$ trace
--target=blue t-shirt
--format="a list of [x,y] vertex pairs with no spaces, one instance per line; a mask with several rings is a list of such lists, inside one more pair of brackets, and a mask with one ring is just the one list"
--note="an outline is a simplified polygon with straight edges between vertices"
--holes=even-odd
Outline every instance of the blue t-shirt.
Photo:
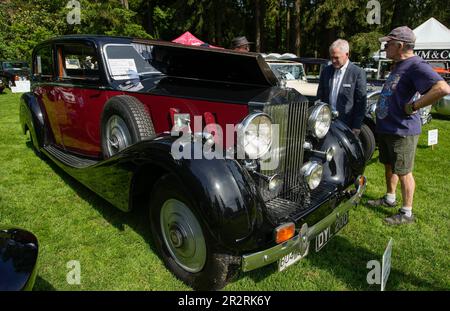
[[384,85],[377,104],[376,113],[377,118],[376,125],[376,131],[379,133],[393,134],[403,136],[419,135],[421,132],[421,122],[419,112],[408,116],[404,111],[404,107],[415,96],[424,95],[434,84],[443,79],[440,75],[433,71],[431,66],[418,56],[414,56],[399,62],[395,63],[395,66]]

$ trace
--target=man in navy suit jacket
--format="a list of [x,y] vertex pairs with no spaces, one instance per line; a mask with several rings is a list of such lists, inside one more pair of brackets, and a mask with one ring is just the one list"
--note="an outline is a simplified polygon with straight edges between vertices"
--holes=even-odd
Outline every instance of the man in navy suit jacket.
[[351,128],[354,134],[358,136],[360,132],[361,126],[365,115],[367,102],[367,95],[366,74],[361,68],[353,64],[349,59],[349,45],[346,40],[338,39],[330,46],[330,56],[332,64],[324,68],[320,76],[320,80],[317,95],[318,99],[331,105],[332,109],[338,111],[338,118]]

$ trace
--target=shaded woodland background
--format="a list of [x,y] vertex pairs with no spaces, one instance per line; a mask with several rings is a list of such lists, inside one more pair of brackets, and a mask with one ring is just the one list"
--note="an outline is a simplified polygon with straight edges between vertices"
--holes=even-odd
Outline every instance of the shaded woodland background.
[[233,37],[243,35],[253,42],[252,51],[281,53],[290,52],[303,56],[328,58],[328,45],[337,38],[344,38],[350,41],[352,53],[351,58],[355,61],[363,61],[379,48],[378,38],[394,27],[404,25],[414,28],[433,16],[446,26],[450,25],[450,11],[448,7],[448,0],[426,0],[418,1],[392,0],[379,0],[381,7],[381,24],[369,25],[366,20],[368,0],[162,0],[111,0],[97,1],[79,0],[81,7],[81,24],[69,25],[66,18],[71,9],[67,8],[68,0],[2,0],[0,4],[0,59],[30,59],[32,47],[48,38],[59,35],[88,33],[95,34],[119,35],[166,40],[170,41],[187,31],[208,43],[228,48]]

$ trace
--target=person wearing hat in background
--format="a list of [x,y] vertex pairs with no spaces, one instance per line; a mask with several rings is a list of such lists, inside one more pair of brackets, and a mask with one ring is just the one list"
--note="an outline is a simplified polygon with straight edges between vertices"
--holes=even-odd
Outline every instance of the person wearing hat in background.
[[242,52],[249,52],[250,50],[250,44],[252,44],[252,42],[249,42],[245,36],[239,36],[241,37],[237,37],[232,40],[232,50]]
[[412,210],[415,182],[412,172],[413,170],[415,154],[419,136],[421,132],[421,124],[420,117],[417,112],[420,108],[428,106],[450,93],[450,86],[420,57],[415,55],[413,51],[416,38],[412,30],[407,25],[393,29],[386,37],[379,38],[380,42],[386,42],[385,49],[387,58],[392,59],[394,63],[394,67],[384,85],[376,109],[376,129],[379,145],[379,159],[385,168],[385,179],[387,192],[382,198],[368,201],[367,204],[372,207],[378,206],[389,207],[396,207],[396,189],[400,180],[403,204],[398,213],[390,217],[385,218],[386,224],[393,225],[411,223],[415,221]]

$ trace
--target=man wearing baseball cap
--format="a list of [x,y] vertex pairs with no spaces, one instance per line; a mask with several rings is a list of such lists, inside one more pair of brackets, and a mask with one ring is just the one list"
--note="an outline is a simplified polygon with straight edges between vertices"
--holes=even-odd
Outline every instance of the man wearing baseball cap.
[[368,201],[367,204],[372,207],[379,206],[392,208],[396,206],[396,187],[400,180],[403,204],[398,213],[385,219],[387,224],[392,225],[411,223],[415,221],[412,211],[413,198],[415,187],[415,181],[412,173],[414,165],[414,161],[418,138],[421,132],[421,124],[420,117],[417,112],[420,108],[428,106],[450,93],[450,86],[421,58],[415,55],[413,51],[416,38],[412,30],[407,25],[393,29],[386,37],[379,38],[380,42],[386,42],[385,49],[387,58],[392,59],[394,63],[394,67],[384,85],[377,105],[376,114],[377,118],[376,126],[379,142],[379,161],[384,164],[387,192],[382,198]]

